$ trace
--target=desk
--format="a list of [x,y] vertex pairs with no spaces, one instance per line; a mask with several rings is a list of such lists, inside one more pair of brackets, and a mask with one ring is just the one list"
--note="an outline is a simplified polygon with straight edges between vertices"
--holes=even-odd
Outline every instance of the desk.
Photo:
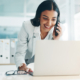
[[[0,75],[0,80],[80,80],[80,76],[39,76],[41,77],[37,76],[31,76],[27,74],[28,75],[17,75],[7,76],[6,77],[5,72],[1,72]],[[31,68],[33,69],[33,65],[35,64],[31,64],[27,66]]]
[[27,75],[18,75],[14,76],[0,76],[0,80],[80,80],[80,76],[48,76],[38,77],[32,76],[34,77]]

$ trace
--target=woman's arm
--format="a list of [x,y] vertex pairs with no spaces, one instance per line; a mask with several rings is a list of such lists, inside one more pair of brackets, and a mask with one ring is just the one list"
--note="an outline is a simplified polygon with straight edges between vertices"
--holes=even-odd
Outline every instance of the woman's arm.
[[25,60],[25,56],[27,48],[27,41],[28,35],[26,31],[24,30],[26,30],[24,26],[25,22],[24,22],[18,35],[18,42],[16,51],[15,56],[15,57],[14,61],[15,59],[15,63],[18,69],[19,65],[20,67],[22,63],[26,63],[25,62],[24,58]]

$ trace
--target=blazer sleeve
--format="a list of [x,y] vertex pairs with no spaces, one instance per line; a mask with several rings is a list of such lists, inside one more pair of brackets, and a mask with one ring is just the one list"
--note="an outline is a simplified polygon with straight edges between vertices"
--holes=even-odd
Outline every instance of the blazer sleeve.
[[25,63],[25,56],[27,48],[27,41],[28,35],[24,25],[25,23],[24,21],[20,31],[18,35],[18,41],[16,50],[15,57],[14,56],[15,63],[18,69],[19,65],[20,67],[22,63]]

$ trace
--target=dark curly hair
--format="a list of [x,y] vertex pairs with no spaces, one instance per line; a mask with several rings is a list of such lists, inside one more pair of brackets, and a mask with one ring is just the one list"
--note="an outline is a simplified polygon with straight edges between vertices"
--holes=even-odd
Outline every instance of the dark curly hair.
[[36,14],[34,18],[30,20],[33,26],[37,27],[41,24],[40,23],[39,19],[42,12],[46,10],[52,10],[52,9],[58,13],[57,19],[59,20],[60,14],[59,8],[58,7],[54,0],[46,0],[42,2],[38,7],[36,11]]

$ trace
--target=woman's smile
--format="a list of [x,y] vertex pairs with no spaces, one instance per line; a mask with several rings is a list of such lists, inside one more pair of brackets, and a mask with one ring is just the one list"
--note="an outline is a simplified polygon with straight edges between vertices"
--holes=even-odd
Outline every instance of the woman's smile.
[[51,27],[52,26],[48,26],[44,25],[44,26],[46,29],[50,29]]

